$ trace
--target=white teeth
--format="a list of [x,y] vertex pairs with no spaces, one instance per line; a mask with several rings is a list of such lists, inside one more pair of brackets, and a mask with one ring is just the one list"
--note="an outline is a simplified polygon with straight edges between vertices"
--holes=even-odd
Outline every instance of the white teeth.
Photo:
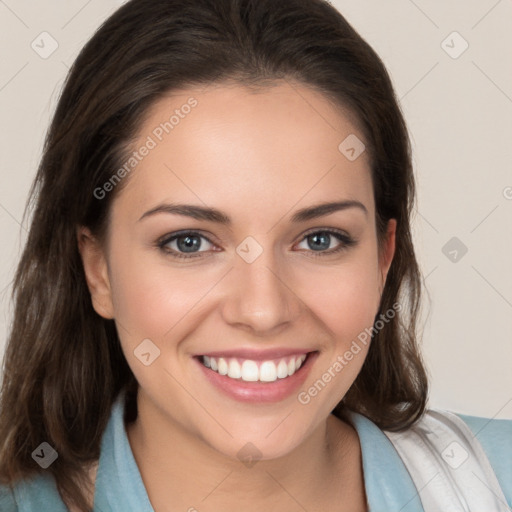
[[228,365],[225,359],[223,358],[219,358],[218,363],[218,373],[221,375],[227,375],[228,371]]
[[288,376],[288,369],[286,361],[283,358],[279,363],[277,367],[277,377],[280,378],[284,378]]
[[260,369],[260,373],[259,380],[265,382],[274,382],[277,378],[277,371],[275,363],[271,361],[266,361],[262,363]]
[[291,376],[300,368],[306,358],[306,354],[299,356],[294,356],[283,358],[276,360],[263,361],[258,364],[255,360],[243,360],[243,362],[235,358],[217,358],[209,356],[202,356],[201,360],[204,365],[220,374],[233,379],[240,379],[247,382],[254,382],[258,381],[265,382],[271,382]]
[[249,360],[245,360],[242,365],[241,370],[241,376],[242,380],[250,382],[257,381],[259,380],[259,370],[257,364],[253,361]]
[[229,361],[228,374],[227,374],[230,378],[237,379],[241,377],[241,369],[240,365],[236,359],[232,359]]

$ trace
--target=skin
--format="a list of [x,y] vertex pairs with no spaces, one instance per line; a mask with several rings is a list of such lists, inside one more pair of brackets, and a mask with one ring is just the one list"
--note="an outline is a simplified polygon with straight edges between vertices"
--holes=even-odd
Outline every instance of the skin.
[[[292,347],[320,352],[301,390],[307,390],[350,346],[359,333],[372,326],[395,247],[395,220],[389,222],[386,240],[378,250],[375,211],[368,153],[350,162],[337,148],[350,133],[365,141],[353,117],[307,86],[283,81],[255,92],[237,84],[225,83],[173,92],[153,105],[141,127],[134,148],[140,147],[151,132],[192,96],[199,104],[139,163],[112,204],[107,243],[103,248],[86,228],[78,229],[78,240],[94,308],[100,316],[115,319],[124,353],[139,385],[137,421],[127,427],[128,438],[155,512],[178,510],[218,511],[301,510],[366,510],[360,446],[354,427],[329,414],[357,377],[369,349],[366,345],[306,406],[298,402],[297,392],[277,403],[247,404],[228,397],[207,382],[192,355],[238,347],[261,348]],[[197,230],[211,241],[200,238],[199,258],[175,258],[156,246],[158,238],[185,229]],[[172,202],[219,208],[232,219],[231,227],[167,212],[139,218],[155,206]],[[296,211],[322,202],[356,200],[366,208],[351,207],[300,223],[290,222]],[[344,243],[331,235],[329,248],[317,252],[305,235],[324,229],[342,230],[357,242],[337,253],[326,254]],[[133,354],[136,347],[147,337],[159,348],[160,356],[147,367]],[[235,250],[248,235],[254,238],[264,251],[254,262],[248,264]],[[248,441],[258,448],[262,458],[249,469],[236,455]],[[167,248],[179,251],[176,241],[168,243]]]

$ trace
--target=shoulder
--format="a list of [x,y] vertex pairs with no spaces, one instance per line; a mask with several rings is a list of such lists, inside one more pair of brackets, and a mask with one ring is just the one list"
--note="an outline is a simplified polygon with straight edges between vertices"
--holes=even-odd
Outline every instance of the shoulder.
[[[367,496],[376,510],[382,510],[381,504],[385,502],[389,510],[412,510],[417,511],[430,508],[434,510],[454,510],[454,504],[460,503],[457,510],[476,510],[511,511],[503,505],[512,506],[512,420],[499,420],[470,416],[432,409],[428,409],[419,420],[406,429],[398,431],[390,431],[381,429],[366,417],[350,411],[348,416],[360,436]],[[411,500],[411,496],[419,497],[421,491],[421,503],[415,498]],[[460,504],[470,503],[472,507]]]
[[507,451],[504,454],[512,455],[512,419],[498,419],[467,415],[459,413],[454,413],[466,423],[471,430],[474,436],[482,443],[493,450],[496,445]]
[[512,503],[512,420],[504,419],[495,419],[468,415],[457,413],[455,414],[464,421],[471,431],[474,437],[479,441],[487,456],[509,503]]
[[0,484],[0,510],[3,512],[18,512],[18,507],[15,499],[13,490],[10,485],[4,484]]
[[512,504],[512,432],[512,420],[504,420],[465,415],[444,410],[430,409],[409,430],[402,433],[386,433],[408,464],[409,469],[416,473],[418,479],[428,473],[427,466],[434,473],[445,473],[451,482],[457,482],[461,489],[467,487],[469,482],[477,483],[474,476],[497,496],[502,496],[507,500],[508,504]]
[[52,510],[52,512],[67,512],[67,509],[58,492],[54,478],[49,473],[38,473],[30,477],[17,481],[12,485],[0,484],[0,512],[34,512],[44,510]]

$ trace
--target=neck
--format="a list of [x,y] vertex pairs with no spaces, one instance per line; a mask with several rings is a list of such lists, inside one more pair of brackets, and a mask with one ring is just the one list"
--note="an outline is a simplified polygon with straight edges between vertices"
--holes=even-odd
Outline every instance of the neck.
[[274,459],[249,462],[231,458],[219,452],[159,410],[147,399],[142,398],[140,389],[137,400],[138,410],[137,420],[126,426],[128,438],[150,500],[156,512],[168,509],[169,503],[173,503],[173,510],[221,510],[260,510],[264,507],[269,510],[277,510],[280,503],[286,511],[292,502],[300,509],[299,504],[309,510],[307,504],[318,504],[319,495],[331,493],[331,489],[346,502],[348,495],[361,488],[362,472],[357,434],[352,427],[332,415],[328,416],[300,445],[284,456]]

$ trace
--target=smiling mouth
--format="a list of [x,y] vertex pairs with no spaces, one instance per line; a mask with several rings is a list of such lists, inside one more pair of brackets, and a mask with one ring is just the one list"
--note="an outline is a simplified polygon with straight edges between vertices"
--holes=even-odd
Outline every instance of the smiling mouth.
[[264,382],[268,383],[287,378],[292,376],[301,368],[305,361],[311,353],[305,353],[282,357],[277,359],[260,361],[228,357],[213,357],[204,355],[198,357],[199,361],[207,368],[219,374],[238,381],[253,382]]

